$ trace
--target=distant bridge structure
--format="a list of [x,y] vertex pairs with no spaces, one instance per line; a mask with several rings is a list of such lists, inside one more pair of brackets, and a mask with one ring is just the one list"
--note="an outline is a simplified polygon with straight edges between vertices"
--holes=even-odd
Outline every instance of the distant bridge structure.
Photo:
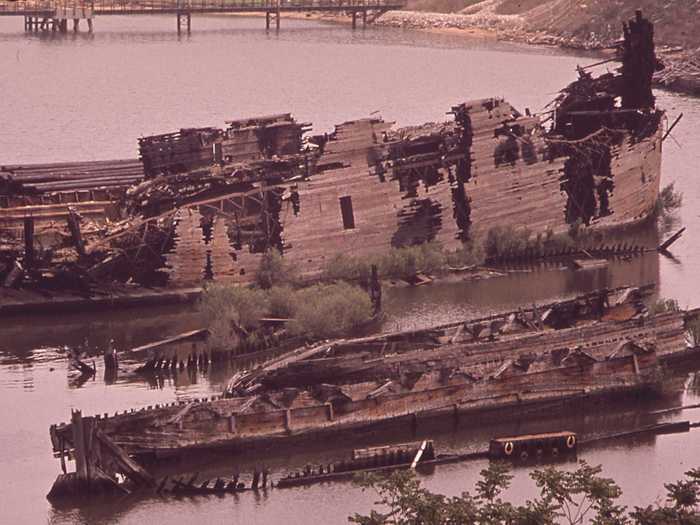
[[93,21],[96,16],[115,15],[123,16],[172,14],[176,16],[178,34],[184,29],[189,33],[191,29],[192,14],[251,13],[265,14],[267,30],[274,17],[276,29],[280,29],[280,17],[282,13],[301,12],[325,12],[347,14],[352,17],[352,28],[356,28],[359,15],[364,26],[370,21],[390,10],[405,8],[405,0],[0,0],[0,16],[24,16],[25,32],[68,32],[68,22],[73,19],[73,30],[78,31],[80,20],[86,20],[89,31],[93,31]]

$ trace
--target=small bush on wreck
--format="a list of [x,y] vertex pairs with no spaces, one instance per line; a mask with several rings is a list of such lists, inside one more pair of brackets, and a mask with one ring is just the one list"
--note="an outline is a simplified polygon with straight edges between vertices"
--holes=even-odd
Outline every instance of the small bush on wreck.
[[649,308],[649,312],[653,315],[669,312],[679,312],[681,309],[679,304],[677,300],[673,299],[669,299],[661,298],[651,304]]
[[496,258],[512,254],[524,253],[531,245],[530,239],[532,234],[531,230],[526,227],[516,228],[512,226],[495,226],[489,230],[484,244],[484,248],[487,258]]
[[265,330],[260,327],[260,319],[266,317],[291,319],[287,327],[291,335],[300,335],[315,339],[345,336],[370,321],[373,315],[373,310],[369,296],[362,288],[343,282],[297,289],[287,286],[276,286],[267,290],[222,284],[214,284],[205,289],[199,304],[202,317],[209,332],[208,345],[213,350],[248,349],[257,347],[257,341],[265,337]]
[[512,226],[505,227],[497,226],[489,230],[484,245],[484,249],[487,259],[496,259],[501,257],[524,254],[530,252],[543,255],[549,253],[562,253],[569,250],[580,249],[588,245],[601,242],[602,238],[601,233],[585,228],[582,222],[578,221],[570,226],[568,232],[555,234],[551,229],[545,232],[534,235],[530,229],[526,227],[516,228]]
[[662,189],[659,195],[656,206],[657,206],[657,211],[663,213],[673,213],[677,211],[682,207],[683,199],[683,194],[675,190],[675,183],[670,183]]
[[271,288],[267,291],[268,305],[268,313],[270,317],[281,319],[293,318],[296,307],[296,296],[299,292],[288,286],[277,286]]
[[296,291],[294,305],[294,319],[289,323],[289,328],[293,333],[306,335],[319,339],[337,337],[348,334],[372,320],[373,310],[368,294],[360,288],[343,282],[313,286]]
[[322,280],[327,282],[340,281],[349,281],[358,282],[364,284],[368,283],[371,272],[371,264],[370,260],[339,253],[329,260],[324,267],[322,274]]
[[255,278],[256,284],[263,289],[269,289],[274,286],[289,285],[296,283],[299,277],[297,269],[291,264],[285,260],[279,250],[273,248],[266,251],[261,258]]
[[485,254],[483,245],[471,241],[464,243],[463,247],[453,252],[446,253],[446,262],[449,267],[457,268],[465,266],[472,266],[484,264]]
[[676,191],[674,183],[670,183],[661,190],[655,206],[655,214],[661,233],[667,233],[677,226],[679,219],[678,214],[683,202],[683,196],[681,192]]
[[377,263],[380,275],[387,278],[406,279],[410,278],[419,273],[437,274],[443,272],[447,266],[445,253],[443,251],[441,246],[435,243],[428,243],[424,244],[397,248],[391,250],[386,254],[378,259]]
[[261,290],[217,283],[209,286],[204,290],[199,302],[200,311],[209,331],[208,344],[212,349],[227,349],[237,346],[241,339],[245,337],[259,327],[259,319],[265,316],[269,308],[267,294]]
[[432,242],[407,247],[395,248],[381,255],[374,255],[362,258],[341,254],[335,256],[327,263],[322,275],[322,280],[328,282],[339,281],[343,280],[357,282],[366,285],[369,281],[372,265],[377,265],[380,278],[389,279],[409,279],[419,273],[438,275],[447,272],[450,267],[456,267],[468,265],[477,265],[483,263],[484,255],[482,247],[474,242],[465,243],[462,248],[453,252],[446,251],[439,243]]

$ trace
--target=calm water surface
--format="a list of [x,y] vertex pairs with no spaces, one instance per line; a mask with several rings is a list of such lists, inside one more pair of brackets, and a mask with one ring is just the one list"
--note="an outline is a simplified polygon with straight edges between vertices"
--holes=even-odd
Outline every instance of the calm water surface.
[[[136,157],[136,137],[189,126],[222,125],[226,119],[291,110],[299,120],[312,122],[317,131],[328,131],[337,123],[379,111],[384,118],[404,125],[444,119],[451,105],[467,99],[502,95],[519,108],[541,109],[561,87],[574,78],[574,67],[589,60],[549,50],[390,30],[357,31],[305,21],[283,20],[283,32],[265,34],[262,19],[194,18],[192,36],[177,38],[174,17],[98,18],[95,35],[25,36],[20,19],[0,20],[0,164]],[[375,497],[346,483],[225,498],[137,499],[93,503],[83,508],[53,508],[44,498],[60,468],[51,457],[48,425],[68,419],[72,407],[91,415],[220,392],[226,377],[182,374],[151,384],[123,376],[108,386],[100,376],[83,384],[70,375],[62,352],[73,345],[100,352],[111,337],[124,349],[199,325],[196,312],[165,308],[78,316],[0,319],[0,483],[0,523],[195,523],[344,523],[351,512],[366,511]],[[385,330],[416,327],[530,303],[547,301],[603,286],[658,282],[661,296],[677,298],[683,306],[699,306],[698,243],[692,240],[698,225],[700,140],[694,132],[700,119],[700,100],[659,92],[659,102],[673,116],[684,111],[685,119],[666,144],[664,183],[675,181],[686,200],[681,216],[690,233],[674,247],[675,259],[652,256],[616,263],[601,271],[576,273],[560,268],[526,269],[507,278],[470,283],[450,283],[388,291]],[[442,451],[478,449],[494,434],[569,428],[587,435],[659,421],[647,413],[651,408],[698,401],[697,385],[691,378],[682,396],[658,402],[640,401],[595,406],[545,418],[524,414],[499,424],[488,421],[420,425],[416,437],[406,428],[339,437],[331,447],[298,448],[204,458],[160,467],[163,473],[189,470],[224,476],[265,461],[275,472],[344,456],[353,445],[431,436]],[[580,455],[591,463],[599,463],[623,485],[625,504],[647,503],[663,494],[663,482],[677,479],[683,471],[700,463],[698,434],[692,433],[602,445]],[[423,476],[429,488],[451,494],[471,489],[483,462],[442,467]],[[517,470],[511,493],[518,500],[532,495],[526,468]],[[688,412],[673,418],[700,420],[700,413]],[[657,234],[648,231],[640,236],[652,245]]]

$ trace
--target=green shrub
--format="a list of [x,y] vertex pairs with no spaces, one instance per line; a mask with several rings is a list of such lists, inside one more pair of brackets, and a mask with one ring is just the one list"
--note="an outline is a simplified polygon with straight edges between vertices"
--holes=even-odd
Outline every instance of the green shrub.
[[679,221],[679,211],[682,205],[683,199],[682,193],[675,191],[674,183],[670,183],[662,189],[657,200],[654,211],[661,233],[664,234],[669,232],[676,227]]
[[368,260],[355,257],[344,254],[338,254],[326,263],[322,273],[322,280],[328,282],[344,280],[358,282],[364,284],[368,283],[371,272],[371,264]]
[[285,319],[293,317],[296,307],[296,295],[299,293],[289,286],[281,286],[277,287],[273,287],[267,291],[268,303],[268,313],[270,317]]
[[306,336],[313,339],[337,337],[348,335],[371,320],[373,315],[373,310],[369,296],[362,288],[343,282],[329,284],[322,284],[300,289],[284,286],[274,287],[266,290],[221,284],[215,284],[206,288],[200,300],[200,310],[209,333],[208,344],[212,350],[228,350],[237,348],[255,349],[265,336],[265,331],[260,326],[259,319],[269,317],[292,319],[288,324],[289,333]]
[[657,203],[657,210],[662,213],[673,213],[677,211],[682,207],[683,197],[682,193],[675,191],[675,183],[670,183],[661,190]]
[[658,300],[649,307],[649,312],[653,315],[669,312],[677,312],[681,310],[678,302],[674,299],[665,299],[663,298]]
[[289,328],[292,333],[307,335],[319,339],[337,337],[349,334],[371,320],[373,312],[372,304],[367,293],[359,287],[342,282],[331,284],[313,286],[296,291],[294,319],[289,323]]
[[267,295],[264,291],[255,289],[216,283],[206,288],[201,297],[199,303],[201,314],[209,331],[208,344],[212,349],[229,349],[237,346],[247,333],[255,330],[259,325],[259,319],[265,316],[269,308]]
[[273,248],[265,252],[261,258],[259,266],[256,275],[256,284],[261,288],[268,289],[274,286],[292,284],[298,282],[298,273],[297,269],[286,261],[277,249]]
[[422,268],[422,253],[419,247],[401,247],[403,248],[393,249],[378,259],[378,267],[379,273],[382,277],[403,279],[408,278],[416,275]]
[[483,245],[474,243],[473,240],[463,244],[463,247],[453,252],[445,253],[446,262],[449,267],[456,267],[471,266],[483,264],[485,257],[484,249]]
[[532,231],[525,227],[520,228],[516,228],[512,226],[495,226],[489,230],[484,245],[485,254],[489,258],[494,258],[523,252],[531,246],[530,239]]
[[394,248],[383,254],[373,255],[362,259],[344,254],[337,255],[328,262],[323,271],[322,280],[328,282],[339,281],[343,280],[357,282],[367,286],[369,281],[372,264],[377,265],[380,278],[391,279],[409,279],[419,273],[423,273],[435,275],[444,273],[452,266],[459,266],[481,264],[484,259],[482,247],[472,242],[467,243],[460,249],[454,252],[446,252],[439,243],[432,242],[419,245],[398,248]]

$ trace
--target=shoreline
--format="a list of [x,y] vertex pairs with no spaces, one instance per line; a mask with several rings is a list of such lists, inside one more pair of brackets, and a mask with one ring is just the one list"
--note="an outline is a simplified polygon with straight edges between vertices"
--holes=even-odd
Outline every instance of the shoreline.
[[[517,16],[503,17],[476,17],[472,15],[414,11],[390,11],[367,23],[368,26],[385,27],[487,40],[586,52],[602,58],[612,57],[612,53],[609,42],[594,38],[587,40],[560,36],[541,31],[528,31]],[[700,61],[696,64],[690,51],[676,46],[668,46],[661,43],[657,46],[657,54],[666,67],[654,76],[654,87],[692,96],[700,96]],[[298,13],[282,13],[282,19],[309,20],[349,26],[351,21],[350,17],[320,12]],[[223,16],[252,16],[264,18],[260,15],[233,14]]]
[[[490,17],[477,18],[473,15],[459,14],[447,14],[411,11],[389,11],[377,19],[373,24],[379,27],[390,27],[432,32],[444,34],[461,34],[468,36],[475,34],[498,41],[590,52],[603,58],[612,57],[611,43],[593,37],[588,40],[560,36],[541,31],[530,31],[515,17],[488,18]],[[657,55],[666,68],[654,76],[654,83],[656,87],[693,96],[700,96],[700,64],[694,62],[691,52],[678,46],[668,46],[659,41],[657,45]]]

